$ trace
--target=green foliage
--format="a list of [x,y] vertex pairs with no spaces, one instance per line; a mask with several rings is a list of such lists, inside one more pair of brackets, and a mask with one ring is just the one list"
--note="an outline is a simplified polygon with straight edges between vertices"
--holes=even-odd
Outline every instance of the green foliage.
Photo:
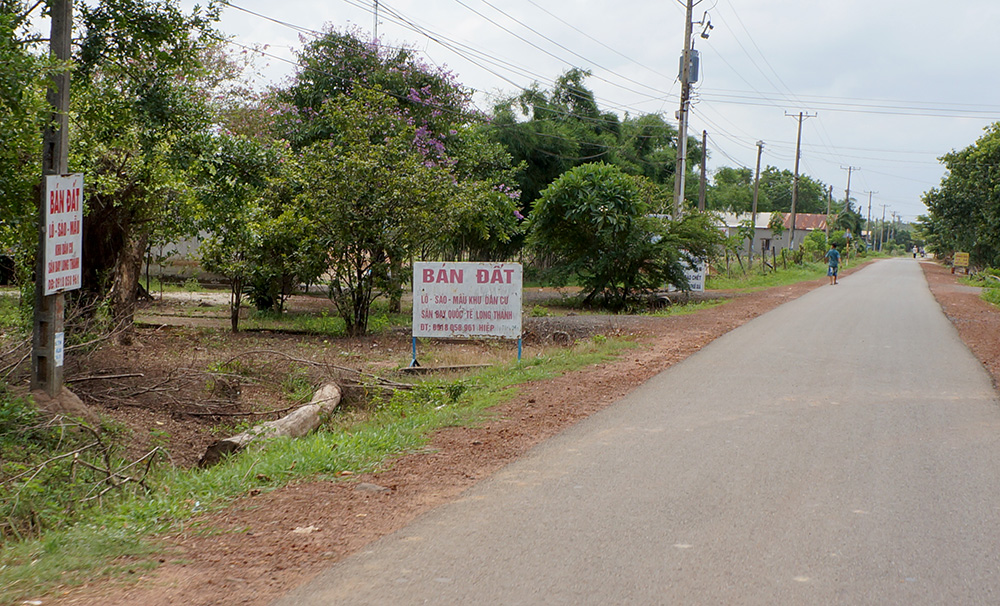
[[324,106],[331,102],[337,103],[342,98],[357,97],[364,91],[380,90],[392,100],[388,103],[396,112],[409,117],[421,140],[433,147],[457,124],[466,124],[472,117],[469,107],[469,95],[449,73],[425,64],[412,49],[382,46],[376,41],[364,40],[358,32],[341,32],[328,27],[320,36],[308,42],[298,54],[299,70],[292,85],[278,92],[278,100],[291,110],[278,117],[278,131],[297,149],[337,136],[336,126],[320,116]]
[[22,315],[20,309],[19,297],[6,294],[7,293],[0,293],[0,330],[12,329],[27,329]]
[[530,243],[536,253],[552,262],[552,274],[557,283],[564,283],[571,276],[575,276],[586,291],[586,303],[600,296],[605,306],[620,309],[634,296],[672,284],[685,288],[687,283],[684,273],[685,266],[692,257],[706,258],[712,247],[722,242],[708,215],[689,213],[677,222],[649,215],[647,205],[640,195],[639,178],[630,177],[616,167],[601,163],[582,165],[565,173],[543,192],[530,218]]
[[32,402],[13,395],[0,383],[0,479],[0,544],[26,539],[73,525],[95,506],[144,489],[139,485],[109,480],[108,469],[117,470],[123,468],[123,462],[114,445],[105,443],[94,430],[68,420],[51,421],[42,416]]
[[[573,68],[558,77],[552,90],[542,90],[537,84],[516,97],[504,100],[494,107],[491,135],[506,148],[516,164],[521,166],[519,180],[521,211],[528,214],[545,188],[570,169],[586,163],[601,162],[617,166],[623,173],[644,177],[658,186],[672,186],[676,160],[677,130],[658,114],[649,114],[621,119],[614,113],[601,110],[585,82],[591,72]],[[701,142],[689,137],[688,150],[689,184],[696,189],[697,182],[692,169],[700,162],[702,154]]]
[[381,293],[392,293],[399,283],[399,275],[393,275],[391,262],[414,258],[422,248],[434,242],[453,225],[457,187],[450,168],[434,163],[412,145],[415,130],[406,117],[397,111],[391,98],[374,91],[358,91],[354,97],[325,105],[322,114],[337,136],[333,139],[316,143],[302,151],[301,168],[304,179],[311,187],[298,198],[307,215],[315,220],[328,253],[329,270],[332,277],[329,294],[344,320],[350,335],[365,334],[372,303]]
[[941,158],[948,170],[940,186],[926,193],[923,200],[929,211],[928,215],[920,218],[922,237],[926,239],[926,248],[942,257],[957,251],[969,252],[972,266],[1000,266],[1000,192],[1000,179],[995,168],[1000,162],[1000,122],[985,128],[985,134],[972,145],[962,150],[950,152]]
[[306,369],[298,367],[293,367],[282,383],[282,387],[288,399],[295,403],[303,404],[309,402],[315,392],[315,388]]
[[148,246],[193,232],[186,169],[193,138],[211,128],[210,96],[221,76],[207,69],[202,57],[222,42],[211,26],[218,15],[216,7],[184,13],[176,0],[108,0],[80,7],[80,40],[73,86],[71,121],[70,170],[86,173],[87,194],[83,232],[83,289],[97,298],[110,297],[115,318],[132,317],[142,261]]
[[800,265],[796,264],[789,265],[786,269],[782,269],[780,262],[777,269],[764,274],[757,272],[750,272],[745,275],[729,276],[718,274],[711,274],[706,281],[706,288],[713,290],[757,290],[796,283],[807,280],[811,280],[825,276],[827,267],[825,263],[813,262],[805,262]]
[[[708,209],[742,213],[750,212],[752,207],[753,191],[753,172],[748,168],[737,168],[723,167],[716,172],[707,193],[707,205]],[[794,173],[786,169],[782,170],[769,165],[761,172],[758,188],[758,212],[790,212]],[[825,213],[827,202],[827,185],[806,175],[800,175],[796,205],[796,213]]]
[[264,138],[222,134],[207,139],[203,147],[212,151],[203,155],[197,166],[199,212],[198,225],[206,236],[200,249],[202,267],[229,279],[231,290],[231,323],[234,331],[238,330],[240,309],[244,292],[248,293],[256,309],[281,311],[285,301],[299,284],[316,280],[325,268],[325,254],[314,222],[306,214],[294,195],[306,187],[297,180],[298,174],[285,143]]
[[0,11],[0,125],[0,208],[0,255],[11,255],[15,263],[15,279],[18,284],[31,285],[37,239],[37,197],[35,190],[41,175],[41,133],[50,111],[45,99],[48,76],[69,69],[68,65],[58,65],[36,46],[36,36],[33,32],[32,11],[39,7],[34,3],[6,0]]

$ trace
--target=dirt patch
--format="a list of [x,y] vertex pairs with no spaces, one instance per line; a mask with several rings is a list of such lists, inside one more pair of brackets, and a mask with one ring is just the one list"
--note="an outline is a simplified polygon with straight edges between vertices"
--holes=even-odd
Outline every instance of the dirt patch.
[[[201,522],[220,531],[208,537],[191,531],[166,538],[162,563],[154,573],[117,583],[76,589],[45,604],[100,604],[109,606],[226,605],[264,605],[375,539],[402,528],[417,515],[447,501],[569,425],[613,403],[653,375],[691,355],[716,338],[754,318],[827,282],[823,279],[788,287],[781,287],[741,296],[724,305],[680,317],[628,319],[618,324],[599,328],[635,332],[644,345],[618,360],[524,386],[513,400],[494,409],[493,419],[477,428],[451,428],[438,432],[425,450],[401,457],[381,472],[335,482],[313,482],[243,499],[224,512],[207,517]],[[935,296],[968,344],[996,379],[1000,374],[1000,345],[992,337],[1000,328],[1000,314],[972,293],[953,288],[956,278],[935,263],[923,263],[924,270]],[[854,268],[841,272],[846,277],[858,269]]]

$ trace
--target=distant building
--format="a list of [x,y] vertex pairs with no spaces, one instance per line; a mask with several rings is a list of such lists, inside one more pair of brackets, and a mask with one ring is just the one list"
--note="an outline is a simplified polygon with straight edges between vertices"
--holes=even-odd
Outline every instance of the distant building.
[[[788,248],[791,238],[791,214],[786,213],[757,212],[756,217],[754,244],[754,255],[764,253],[771,254],[771,250],[779,251],[784,248]],[[795,220],[795,236],[794,240],[796,247],[800,246],[806,236],[813,231],[827,229],[827,215],[823,214],[803,213],[796,213]],[[727,237],[737,235],[742,223],[751,219],[751,213],[716,213],[722,219]],[[782,224],[786,230],[777,238],[770,227],[772,218],[776,214],[782,216]],[[747,251],[748,245],[744,244],[742,249],[744,255]]]

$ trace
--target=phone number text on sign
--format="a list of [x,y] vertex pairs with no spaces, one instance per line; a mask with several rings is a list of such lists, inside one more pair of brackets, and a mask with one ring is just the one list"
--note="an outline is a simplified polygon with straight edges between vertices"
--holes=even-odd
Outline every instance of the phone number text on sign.
[[413,336],[438,338],[493,337],[517,339],[521,334],[522,267],[516,263],[466,263],[418,262],[414,264],[413,286]]

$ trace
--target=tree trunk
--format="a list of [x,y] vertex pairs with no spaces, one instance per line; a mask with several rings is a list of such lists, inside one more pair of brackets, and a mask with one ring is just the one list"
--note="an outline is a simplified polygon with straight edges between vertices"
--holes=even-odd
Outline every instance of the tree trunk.
[[111,291],[111,307],[112,315],[116,323],[127,328],[121,333],[120,342],[127,345],[131,340],[131,326],[134,319],[142,266],[148,235],[142,234],[139,238],[127,240],[117,260]]
[[216,442],[209,446],[199,463],[202,468],[217,464],[225,456],[239,451],[256,440],[278,437],[301,437],[317,429],[341,402],[342,391],[338,385],[329,383],[322,386],[314,395],[309,403],[279,419],[262,423],[247,431]]
[[231,329],[233,333],[239,332],[239,319],[243,293],[242,294],[243,283],[242,279],[236,278],[231,281]]

